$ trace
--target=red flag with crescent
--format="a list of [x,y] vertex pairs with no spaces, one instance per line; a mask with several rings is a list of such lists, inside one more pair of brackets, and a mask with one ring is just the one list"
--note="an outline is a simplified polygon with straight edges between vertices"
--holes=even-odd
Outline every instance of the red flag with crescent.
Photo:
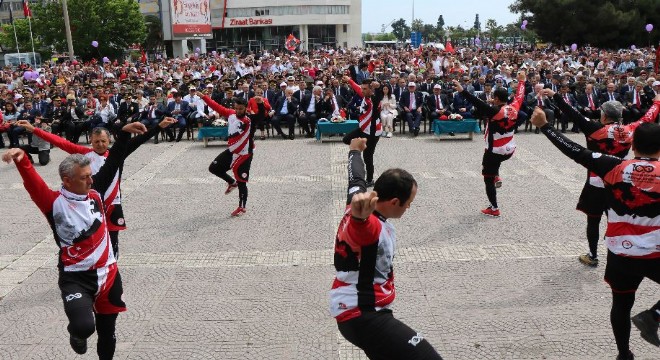
[[29,5],[28,0],[23,0],[23,9],[25,18],[30,18],[32,17],[32,13],[30,8]]
[[451,41],[447,40],[445,47],[445,50],[453,54],[455,51],[451,43]]
[[291,51],[295,51],[295,50],[298,46],[300,44],[300,40],[296,38],[293,34],[289,34],[285,43],[285,46],[287,50]]

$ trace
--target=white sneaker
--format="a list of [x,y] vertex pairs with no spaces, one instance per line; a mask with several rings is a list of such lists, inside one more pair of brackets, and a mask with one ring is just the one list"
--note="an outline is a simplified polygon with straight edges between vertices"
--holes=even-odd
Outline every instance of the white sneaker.
[[388,132],[387,134],[387,138],[391,138],[392,136],[392,132]]

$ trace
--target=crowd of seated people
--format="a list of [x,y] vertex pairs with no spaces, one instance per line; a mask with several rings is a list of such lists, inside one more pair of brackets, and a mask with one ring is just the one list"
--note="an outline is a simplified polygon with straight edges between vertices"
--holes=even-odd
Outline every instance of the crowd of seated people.
[[98,63],[94,60],[84,63],[78,61],[46,62],[36,79],[24,77],[27,65],[14,69],[7,67],[0,71],[0,147],[25,146],[44,159],[48,148],[15,123],[19,120],[26,120],[76,143],[80,143],[93,128],[102,126],[114,133],[128,122],[140,121],[149,127],[155,126],[165,116],[175,117],[176,123],[164,131],[161,138],[171,142],[193,139],[195,127],[212,126],[219,117],[201,98],[206,95],[226,107],[232,107],[234,99],[241,98],[248,102],[248,111],[263,139],[272,134],[274,139],[294,139],[298,136],[313,137],[319,121],[358,118],[360,100],[342,77],[348,74],[357,85],[367,78],[376,81],[386,94],[379,106],[384,128],[383,137],[393,137],[396,128],[412,137],[423,133],[422,127],[430,133],[432,121],[450,121],[454,119],[475,119],[481,121],[483,117],[468,100],[455,92],[451,83],[455,80],[483,101],[490,103],[497,88],[507,88],[512,100],[517,85],[514,74],[521,70],[527,71],[526,96],[519,115],[520,130],[539,132],[527,121],[535,106],[543,109],[549,122],[568,132],[569,120],[541,90],[548,88],[560,93],[564,99],[586,117],[595,120],[600,119],[600,105],[607,101],[620,101],[625,107],[623,122],[629,123],[639,119],[651,105],[654,97],[660,90],[653,49],[610,51],[593,48],[574,51],[558,48],[540,50],[532,48],[463,48],[453,53],[432,48],[325,49],[294,53],[278,51],[232,55],[218,52],[181,58],[157,58],[147,63],[123,61]]

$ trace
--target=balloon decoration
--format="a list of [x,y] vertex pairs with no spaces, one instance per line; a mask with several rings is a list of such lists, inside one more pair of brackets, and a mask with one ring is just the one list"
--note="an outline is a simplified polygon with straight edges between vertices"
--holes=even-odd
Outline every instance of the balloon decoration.
[[39,73],[35,71],[25,71],[23,75],[24,79],[28,81],[33,81],[39,78]]
[[526,30],[526,24],[522,24],[521,27],[522,30]]
[[213,50],[212,53],[213,56],[216,56],[217,55],[217,51]]
[[528,20],[523,20],[522,24],[525,25],[529,24],[528,23]]
[[500,42],[499,44],[498,42],[495,46],[496,50],[500,50],[501,46]]
[[631,50],[636,50],[636,46],[635,45],[631,45]]
[[476,44],[477,46],[481,45],[481,42],[480,37],[479,39],[478,37],[474,39],[475,46]]
[[653,24],[647,24],[645,27],[645,28],[647,32],[651,32],[652,31],[654,27]]
[[574,43],[571,45],[571,49],[572,51],[576,51],[578,47],[577,44]]
[[201,51],[199,47],[198,46],[195,50],[196,53],[200,53]]
[[98,41],[94,40],[95,41],[92,41],[91,45],[96,48],[98,48],[99,44]]
[[103,57],[102,59],[103,63],[110,63],[110,61],[108,57]]

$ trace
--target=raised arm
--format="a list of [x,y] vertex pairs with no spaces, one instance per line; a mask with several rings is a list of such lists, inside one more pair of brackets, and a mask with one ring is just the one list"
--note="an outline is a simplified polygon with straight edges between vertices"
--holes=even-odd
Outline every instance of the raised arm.
[[518,87],[514,98],[512,103],[510,105],[516,109],[516,111],[519,111],[522,104],[524,100],[525,92],[525,88],[526,76],[523,71],[518,74]]
[[117,172],[123,165],[124,160],[126,156],[126,152],[131,133],[139,134],[141,135],[147,132],[146,127],[138,121],[124,126],[118,134],[117,140],[114,145],[110,148],[108,156],[104,164],[94,176],[93,174],[93,183],[92,187],[103,195],[113,183]]
[[46,214],[52,210],[52,204],[54,200],[58,195],[58,192],[51,190],[34,168],[29,159],[21,149],[16,148],[6,151],[2,158],[6,162],[14,161],[23,180],[24,187],[28,192],[31,198],[43,214]]
[[345,81],[350,85],[354,92],[362,98],[363,96],[364,98],[361,88],[361,86],[354,82],[350,77],[345,75],[343,79]]
[[622,159],[612,156],[591,151],[572,141],[556,130],[548,123],[542,110],[537,108],[532,115],[532,124],[540,128],[543,133],[560,151],[573,160],[596,174],[602,178],[613,169],[622,162]]
[[26,120],[22,120],[18,122],[18,125],[24,127],[27,131],[32,133],[42,139],[50,143],[66,152],[70,154],[85,154],[93,151],[93,149],[83,146],[72,143],[61,137],[43,130],[39,128],[35,127]]
[[231,109],[228,109],[219,104],[211,99],[208,95],[207,96],[206,94],[202,96],[202,100],[210,107],[215,111],[219,113],[222,116],[226,118],[230,116],[231,114],[235,114],[235,111]]
[[574,122],[578,127],[588,137],[593,133],[605,126],[598,122],[591,121],[586,118],[577,110],[565,102],[565,101],[560,94],[554,92],[550,89],[545,89],[546,95],[552,98],[561,111],[563,113],[567,114],[570,120]]
[[[348,177],[347,200],[346,204],[349,205],[354,195],[358,193],[362,193],[367,191],[367,186],[365,178],[365,165],[362,158],[361,153],[364,149],[360,150],[361,145],[357,144],[362,142],[360,139],[355,139],[351,141],[351,149],[348,156]],[[366,146],[366,142],[364,142],[365,148]]]
[[634,131],[638,126],[645,122],[654,123],[660,111],[660,94],[655,96],[654,101],[652,105],[641,119],[636,122],[629,125],[630,129]]
[[477,109],[483,114],[490,118],[496,115],[500,111],[496,108],[491,106],[482,100],[470,93],[460,85],[459,81],[455,81],[454,85],[457,91],[468,101]]

